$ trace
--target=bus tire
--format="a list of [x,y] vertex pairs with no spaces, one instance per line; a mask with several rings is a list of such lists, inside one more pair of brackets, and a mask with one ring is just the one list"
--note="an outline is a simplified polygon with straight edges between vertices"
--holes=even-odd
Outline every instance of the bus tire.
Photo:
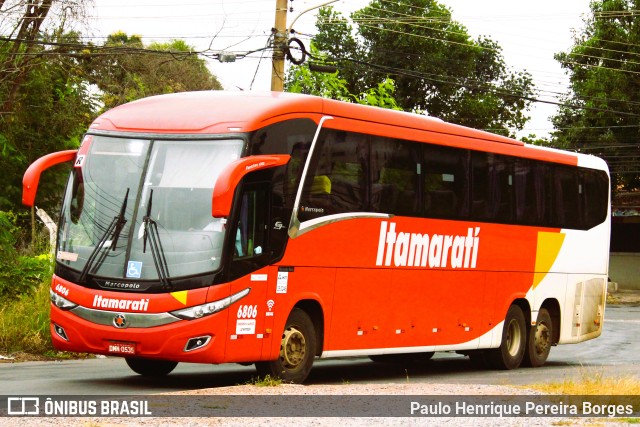
[[516,305],[511,305],[505,318],[502,336],[501,345],[495,349],[488,350],[487,356],[491,366],[496,369],[510,370],[518,368],[522,362],[526,348],[527,340],[527,330],[524,315],[521,308]]
[[146,377],[162,377],[167,375],[174,370],[178,363],[179,362],[160,360],[137,358],[125,358],[127,365],[136,373]]
[[422,363],[430,360],[433,356],[435,352],[422,352],[420,353],[410,353],[394,354],[374,355],[370,355],[369,359],[377,363],[404,364],[411,364]]
[[263,362],[257,362],[256,367],[257,371],[260,376],[269,376],[280,379],[284,382],[302,384],[309,374],[315,358],[316,346],[316,334],[314,325],[308,314],[303,310],[298,308],[294,308],[288,317],[281,340],[280,349],[280,354],[278,360]]
[[527,346],[523,363],[528,366],[535,367],[543,366],[547,359],[551,349],[553,337],[553,325],[551,317],[547,309],[541,308],[537,315],[536,325],[530,328]]

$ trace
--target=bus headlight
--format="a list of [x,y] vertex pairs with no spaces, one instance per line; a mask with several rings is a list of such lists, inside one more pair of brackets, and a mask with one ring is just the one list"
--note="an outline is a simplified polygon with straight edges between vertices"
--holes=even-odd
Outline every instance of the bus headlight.
[[216,301],[196,306],[169,312],[173,315],[184,320],[193,320],[208,316],[218,312],[226,308],[232,304],[243,298],[250,293],[251,288],[247,288],[229,297]]
[[74,303],[61,296],[50,289],[50,299],[52,303],[53,304],[60,309],[65,311],[70,310],[78,306]]

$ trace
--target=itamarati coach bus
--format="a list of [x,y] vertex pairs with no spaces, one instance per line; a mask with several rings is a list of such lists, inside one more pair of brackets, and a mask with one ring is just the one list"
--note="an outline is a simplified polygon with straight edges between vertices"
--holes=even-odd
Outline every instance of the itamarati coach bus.
[[212,91],[150,97],[109,110],[92,123],[79,149],[50,154],[34,162],[24,176],[24,204],[33,205],[41,171],[57,163],[74,162],[61,209],[51,298],[51,332],[56,349],[121,356],[136,373],[151,376],[167,375],[179,362],[220,363],[255,363],[259,372],[294,382],[304,382],[316,357],[370,356],[375,362],[428,358],[436,351],[456,351],[497,369],[543,365],[553,345],[593,339],[601,334],[606,292],[610,227],[609,178],[606,164],[596,157],[527,145],[509,138],[450,124],[428,117],[295,94]]

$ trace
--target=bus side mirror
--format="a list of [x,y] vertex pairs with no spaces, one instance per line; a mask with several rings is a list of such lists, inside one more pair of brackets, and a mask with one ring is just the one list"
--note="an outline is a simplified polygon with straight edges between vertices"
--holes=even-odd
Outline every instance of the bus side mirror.
[[63,151],[52,153],[39,158],[30,165],[23,176],[23,190],[22,203],[27,206],[32,207],[34,203],[40,178],[42,172],[57,164],[73,161],[76,156],[78,150],[67,150]]
[[241,158],[231,163],[226,167],[223,170],[216,181],[213,191],[212,200],[212,216],[216,218],[228,217],[230,213],[234,195],[236,188],[244,176],[254,171],[282,166],[288,163],[290,159],[290,155],[258,155]]

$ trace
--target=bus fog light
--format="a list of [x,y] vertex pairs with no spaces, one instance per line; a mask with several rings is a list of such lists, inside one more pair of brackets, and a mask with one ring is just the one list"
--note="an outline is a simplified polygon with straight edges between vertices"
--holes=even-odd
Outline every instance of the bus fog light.
[[63,327],[60,326],[54,323],[54,325],[53,323],[55,333],[61,338],[65,340],[65,341],[69,341],[69,340]]
[[211,338],[211,336],[199,336],[201,337],[196,337],[189,339],[184,349],[185,352],[187,352],[195,350],[201,348],[205,346],[210,342]]

